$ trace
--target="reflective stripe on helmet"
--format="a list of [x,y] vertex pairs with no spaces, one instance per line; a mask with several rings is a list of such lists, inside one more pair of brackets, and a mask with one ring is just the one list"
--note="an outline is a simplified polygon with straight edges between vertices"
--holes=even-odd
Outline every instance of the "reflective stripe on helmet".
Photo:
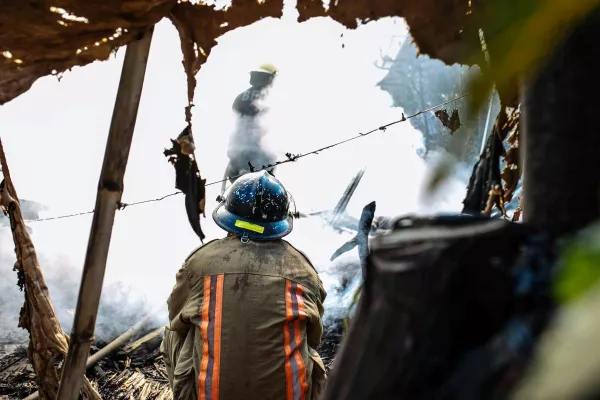
[[236,220],[235,225],[237,227],[255,232],[259,233],[263,233],[265,228],[262,226],[245,221],[241,220]]

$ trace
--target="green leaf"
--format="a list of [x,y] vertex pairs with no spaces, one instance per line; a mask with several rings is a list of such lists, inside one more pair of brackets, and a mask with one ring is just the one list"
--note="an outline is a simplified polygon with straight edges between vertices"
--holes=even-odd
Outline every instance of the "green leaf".
[[600,281],[600,225],[596,225],[583,231],[566,245],[560,259],[560,270],[554,285],[554,293],[560,303],[568,303],[578,298],[589,290],[593,286]]

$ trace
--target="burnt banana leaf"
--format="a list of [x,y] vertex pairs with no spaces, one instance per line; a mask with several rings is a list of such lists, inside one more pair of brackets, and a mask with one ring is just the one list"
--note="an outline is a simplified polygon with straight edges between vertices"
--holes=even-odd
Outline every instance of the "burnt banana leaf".
[[175,182],[175,187],[183,192],[185,196],[185,207],[190,226],[200,239],[202,243],[205,238],[200,222],[200,215],[205,216],[205,199],[206,191],[205,189],[206,179],[202,179],[199,170],[197,163],[192,153],[188,154],[191,149],[195,148],[190,126],[187,126],[176,140],[171,139],[172,145],[172,149],[165,149],[163,153],[174,167],[176,175]]

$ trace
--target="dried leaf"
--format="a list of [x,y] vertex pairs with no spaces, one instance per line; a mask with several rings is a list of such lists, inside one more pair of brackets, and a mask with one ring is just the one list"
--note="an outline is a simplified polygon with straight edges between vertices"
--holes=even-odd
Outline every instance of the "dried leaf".
[[455,131],[459,129],[461,125],[458,109],[453,109],[451,116],[448,116],[447,110],[443,109],[435,112],[436,117],[440,120],[445,127],[450,129],[451,136]]
[[514,222],[518,222],[520,219],[522,213],[522,209],[523,208],[519,207],[514,211],[513,216],[511,221]]
[[[82,66],[97,60],[106,60],[118,47],[128,44],[167,15],[179,30],[184,58],[184,68],[188,77],[188,105],[186,109],[186,120],[191,120],[195,82],[194,76],[216,43],[215,39],[230,30],[250,24],[266,17],[280,18],[282,14],[283,0],[234,0],[227,10],[215,10],[212,6],[176,0],[62,0],[58,3],[45,0],[26,2],[19,0],[2,1],[0,44],[6,62],[0,63],[0,104],[7,102],[28,90],[37,79],[46,75],[58,75],[74,66]],[[332,2],[329,10],[325,10],[321,0],[299,0],[297,4],[300,22],[315,17],[329,17],[349,28],[385,17],[405,17],[410,28],[410,33],[419,47],[419,53],[443,60],[446,64],[465,63],[478,47],[477,32],[479,25],[472,22],[471,3],[464,0],[431,0],[376,1],[364,0]],[[65,16],[77,16],[77,21],[66,20]],[[27,34],[23,33],[22,26],[28,26]]]
[[39,77],[54,74],[58,75],[74,66],[82,66],[98,60],[107,60],[113,50],[136,39],[151,26],[163,18],[176,3],[176,0],[72,0],[50,1],[45,0],[33,1],[8,0],[2,2],[2,11],[0,15],[0,71],[0,106],[27,91]]
[[[0,163],[2,167],[4,179],[4,184],[2,189],[4,204],[9,214],[17,261],[14,268],[24,281],[25,302],[19,320],[19,327],[27,329],[30,335],[28,355],[37,377],[38,388],[42,399],[51,398],[56,398],[59,385],[59,375],[56,369],[57,363],[67,355],[69,338],[62,329],[53,307],[48,288],[38,261],[33,243],[24,223],[16,191],[12,183],[1,140],[0,142]],[[100,396],[85,377],[82,389],[84,399],[102,400]]]
[[297,0],[297,7],[299,14],[298,22],[302,22],[315,17],[329,17],[350,29],[355,29],[358,25],[386,17],[404,17],[410,29],[411,36],[418,47],[420,53],[439,59],[449,65],[456,63],[466,63],[469,58],[479,47],[477,32],[479,27],[476,23],[472,23],[471,2],[463,0],[405,0],[401,1],[389,0],[374,1],[370,0],[346,0],[330,2],[329,9],[325,9],[322,0]]
[[519,136],[518,126],[509,137],[507,140],[510,146],[505,155],[505,166],[501,174],[501,176],[504,182],[504,201],[509,202],[511,201],[513,194],[516,189],[521,176],[520,159]]
[[502,193],[502,189],[500,185],[494,185],[489,192],[488,198],[485,209],[481,212],[483,215],[487,215],[491,214],[493,207],[496,206],[500,210],[502,215],[505,216],[506,214],[504,207],[504,203]]

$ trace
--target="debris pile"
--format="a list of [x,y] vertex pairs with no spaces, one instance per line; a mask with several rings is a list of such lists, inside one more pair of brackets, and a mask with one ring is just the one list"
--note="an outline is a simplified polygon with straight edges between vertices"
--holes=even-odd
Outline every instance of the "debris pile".
[[[15,348],[7,354],[3,354],[0,359],[0,398],[9,400],[16,399],[22,399],[26,397],[37,390],[37,386],[35,382],[35,373],[32,366],[29,362],[27,356],[27,351],[26,346],[22,345]],[[2,353],[7,351],[7,348],[16,345],[2,345]]]
[[[169,385],[168,376],[160,351],[160,346],[164,331],[163,327],[157,328],[147,324],[134,339],[137,339],[112,354],[100,360],[93,366],[87,369],[86,374],[92,385],[105,400],[124,400],[135,399],[158,400],[169,400],[173,398]],[[0,343],[0,400],[19,400],[31,395],[37,391],[36,376],[28,359],[26,345],[21,342],[10,343],[11,338],[6,337]],[[321,344],[317,350],[322,357],[327,370],[331,368],[342,337],[343,319],[336,319],[325,328]],[[91,350],[92,355],[106,346],[110,342],[98,342]]]
[[[100,361],[86,371],[86,375],[103,399],[146,399],[150,400],[159,399],[172,399],[166,371],[159,352],[163,328],[155,330]],[[0,399],[23,399],[37,391],[36,378],[32,367],[27,357],[27,350],[25,346],[8,345],[14,348],[0,358]],[[98,347],[92,346],[92,355],[109,343],[98,343]]]
[[325,366],[327,373],[331,370],[337,352],[341,344],[341,338],[342,340],[344,322],[343,318],[335,318],[331,323],[325,326],[321,342],[317,350]]

